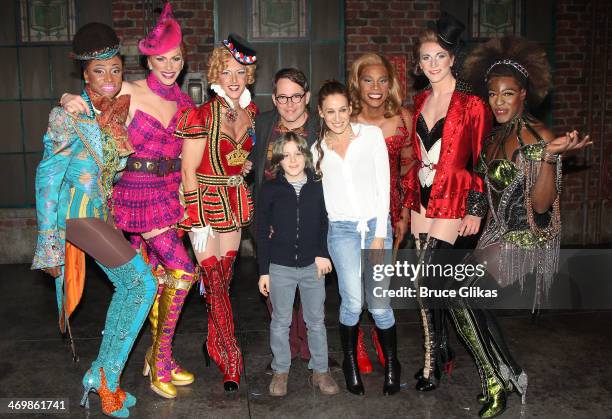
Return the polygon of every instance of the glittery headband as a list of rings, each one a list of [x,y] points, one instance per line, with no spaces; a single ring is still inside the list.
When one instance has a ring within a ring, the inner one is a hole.
[[[525,78],[526,79],[528,79],[529,75],[526,69],[519,63],[515,61],[509,59],[505,59],[503,60],[499,60],[494,62],[487,70],[485,76],[485,82],[489,81],[488,80],[488,76],[491,71],[495,66],[500,65],[505,65],[513,67],[515,69],[521,73]]]
[[[224,40],[223,43],[225,46],[231,53],[236,60],[241,63],[247,65],[255,63],[256,59],[257,59],[255,55],[246,55],[242,52],[238,51],[238,50],[230,40]]]
[[[96,60],[104,60],[109,59],[120,53],[120,48],[119,44],[114,46],[107,47],[101,50],[83,53],[84,54],[78,54],[71,53],[72,58],[83,61]]]

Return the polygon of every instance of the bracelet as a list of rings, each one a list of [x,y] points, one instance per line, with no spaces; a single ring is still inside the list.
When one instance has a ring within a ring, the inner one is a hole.
[[[59,106],[62,107],[63,107],[62,103],[62,99],[67,95],[67,93],[63,93],[58,102]]]
[[[560,154],[551,153],[545,150],[543,153],[542,157],[542,161],[546,163],[554,165],[555,164],[557,164],[560,159]]]

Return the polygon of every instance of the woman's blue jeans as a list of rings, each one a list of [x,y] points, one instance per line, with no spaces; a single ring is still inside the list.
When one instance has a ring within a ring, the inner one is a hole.
[[[363,308],[364,292],[364,283],[361,273],[361,260],[362,238],[361,234],[357,229],[358,223],[351,221],[330,221],[327,240],[328,244],[328,249],[338,276],[338,282],[341,299],[339,318],[341,324],[352,327],[358,323]],[[373,290],[365,289],[365,298],[368,303],[370,313],[379,329],[388,329],[395,324],[394,314],[390,306],[383,307],[378,300],[375,308],[371,308],[370,300]],[[368,250],[375,236],[376,219],[374,218],[368,221],[368,230],[365,234],[364,248]],[[384,249],[392,249],[392,228],[388,221],[387,234],[384,243]],[[372,281],[365,281],[366,288],[370,288]]]

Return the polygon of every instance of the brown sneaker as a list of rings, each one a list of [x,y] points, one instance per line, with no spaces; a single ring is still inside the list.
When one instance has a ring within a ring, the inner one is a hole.
[[[312,378],[313,386],[318,387],[322,395],[334,395],[339,392],[339,388],[337,384],[334,380],[329,371],[323,373],[313,372]]]
[[[287,392],[288,373],[277,373],[275,372],[270,383],[269,388],[269,394],[276,397],[285,396]]]

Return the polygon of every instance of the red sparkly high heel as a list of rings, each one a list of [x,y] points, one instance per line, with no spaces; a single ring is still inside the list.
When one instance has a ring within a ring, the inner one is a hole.
[[[385,360],[382,348],[379,339],[378,335],[376,331],[376,327],[372,327],[371,332],[372,339],[373,345],[375,349],[380,363],[383,368],[385,367]]]
[[[357,361],[359,372],[363,374],[368,374],[373,371],[373,367],[371,361],[367,352],[364,340],[364,334],[362,329],[359,325],[358,329],[357,350]]]

